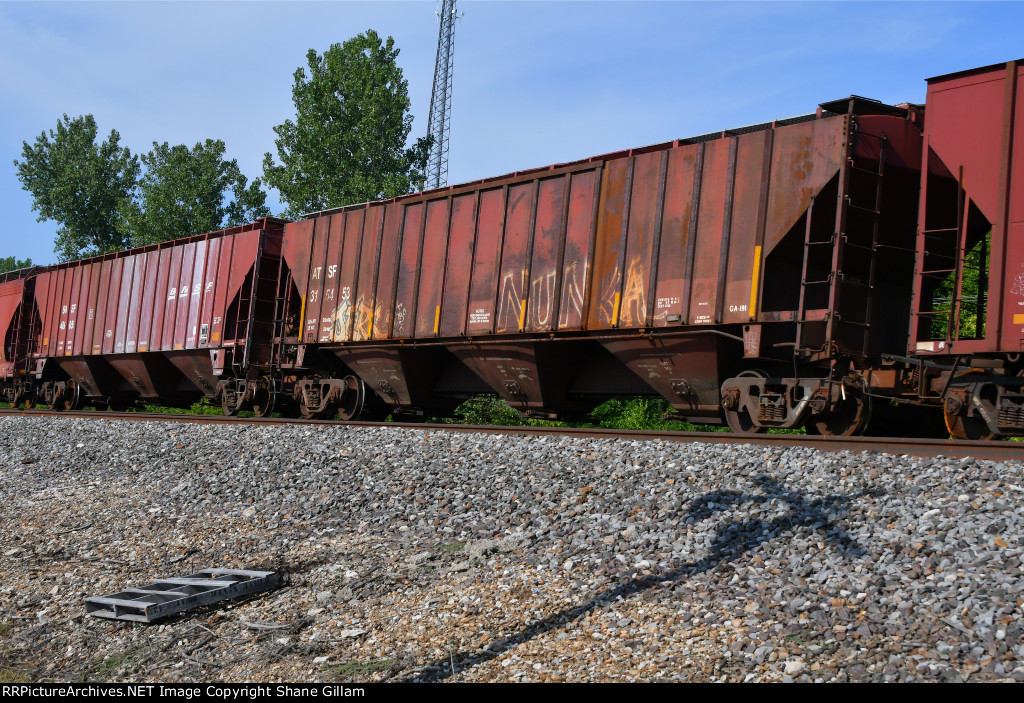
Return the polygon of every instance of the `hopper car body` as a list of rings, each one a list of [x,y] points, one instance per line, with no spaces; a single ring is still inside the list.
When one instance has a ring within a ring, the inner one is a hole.
[[[0,277],[0,330],[5,340],[1,379],[6,397],[65,408],[88,402],[121,406],[138,398],[185,404],[201,397],[219,398],[225,413],[294,409],[309,417],[444,413],[474,393],[497,393],[525,415],[548,418],[583,416],[610,396],[657,395],[670,402],[677,416],[700,422],[724,422],[740,433],[801,426],[826,434],[855,434],[875,425],[918,434],[946,433],[972,438],[1024,433],[1024,62],[1011,62],[930,79],[926,105],[889,106],[857,96],[823,104],[812,114],[320,213],[287,223],[269,218],[245,227]]]

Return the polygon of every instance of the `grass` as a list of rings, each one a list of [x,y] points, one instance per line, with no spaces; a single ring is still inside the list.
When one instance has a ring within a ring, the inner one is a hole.
[[[5,665],[0,665],[0,684],[17,684],[32,683],[32,678],[24,672],[9,667]],[[0,623],[0,639],[6,638],[11,630],[11,624],[7,619]],[[6,659],[6,653],[5,648],[0,648],[0,661]]]
[[[329,669],[332,674],[339,678],[360,679],[381,672],[386,671],[394,665],[396,659],[377,659],[379,660],[359,661],[348,661],[334,666]]]
[[[107,656],[95,663],[92,668],[92,673],[98,681],[104,681],[115,673],[124,666],[131,666],[143,660],[149,652],[149,648],[140,644],[139,646],[131,647],[121,652]]]

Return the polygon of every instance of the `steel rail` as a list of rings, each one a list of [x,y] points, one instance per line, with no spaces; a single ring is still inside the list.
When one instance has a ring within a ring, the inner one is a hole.
[[[965,441],[949,439],[895,438],[885,437],[834,437],[787,434],[739,434],[727,432],[698,432],[549,427],[440,424],[408,422],[382,422],[327,420],[309,420],[298,418],[244,418],[214,415],[189,415],[172,413],[57,411],[41,409],[22,409],[0,408],[0,416],[26,416],[113,420],[180,422],[207,424],[304,425],[337,426],[355,428],[385,428],[435,431],[470,432],[509,435],[557,435],[630,441],[639,440],[656,440],[683,443],[726,444],[746,444],[780,448],[805,447],[820,451],[848,451],[899,454],[932,457],[938,456],[1024,462],[1024,443],[1007,441]]]

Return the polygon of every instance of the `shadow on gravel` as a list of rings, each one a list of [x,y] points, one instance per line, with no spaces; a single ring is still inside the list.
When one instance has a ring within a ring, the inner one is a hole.
[[[737,504],[748,503],[763,504],[775,500],[789,504],[789,512],[770,521],[750,520],[726,523],[718,528],[715,539],[707,555],[699,561],[684,564],[672,571],[648,576],[602,591],[581,605],[561,611],[528,626],[516,633],[493,644],[490,650],[482,654],[458,652],[433,662],[423,674],[409,677],[428,682],[442,682],[458,672],[467,670],[486,662],[540,635],[581,619],[597,608],[666,582],[674,585],[687,577],[710,571],[720,564],[734,560],[772,538],[772,533],[779,528],[807,527],[823,534],[824,540],[849,557],[860,558],[866,553],[849,535],[832,524],[832,519],[841,515],[846,504],[855,499],[877,493],[866,489],[852,495],[833,494],[811,500],[804,494],[789,490],[769,476],[761,474],[755,481],[763,493],[752,494],[723,490],[707,493],[693,502],[685,516],[704,520]]]

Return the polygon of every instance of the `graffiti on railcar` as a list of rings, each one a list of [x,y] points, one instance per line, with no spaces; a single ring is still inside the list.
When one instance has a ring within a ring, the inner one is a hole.
[[[613,326],[617,321],[616,301],[619,296],[619,290],[621,278],[621,272],[617,264],[605,278],[604,284],[596,299],[598,324],[605,326]]]
[[[554,269],[544,274],[535,277],[531,282],[529,311],[530,319],[530,326],[534,328],[545,328],[550,327],[555,297],[555,290],[557,273]]]
[[[499,307],[496,322],[496,333],[518,331],[522,325],[524,315],[523,306],[525,301],[523,297],[527,275],[526,268],[518,272],[513,271],[506,274],[503,278],[499,298]],[[519,282],[515,281],[518,276]]]
[[[565,267],[563,276],[562,295],[560,306],[559,329],[564,329],[570,327],[578,327],[582,323],[584,296],[583,291],[586,282],[587,264],[584,263],[581,272],[578,261],[574,260]]]
[[[643,327],[646,322],[646,299],[645,280],[647,276],[647,271],[640,257],[635,257],[630,263],[627,274],[619,308],[619,326]]]
[[[360,296],[356,301],[353,314],[354,324],[352,334],[352,340],[357,341],[369,339],[372,335],[373,327],[376,326],[380,311],[380,304],[374,305],[367,303],[364,296]]]
[[[395,307],[394,320],[394,327],[393,336],[398,337],[406,336],[406,323],[408,316],[408,311],[404,303],[398,302]]]

